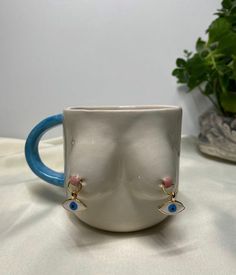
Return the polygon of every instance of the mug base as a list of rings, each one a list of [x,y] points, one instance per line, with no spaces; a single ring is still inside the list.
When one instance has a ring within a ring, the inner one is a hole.
[[[155,226],[165,220],[165,219],[170,216],[163,215],[160,219],[160,216],[157,222],[147,225],[143,225],[137,226],[139,225],[133,226],[129,225],[123,225],[115,226],[111,225],[108,227],[109,226],[104,226],[94,225],[87,222],[78,217],[79,221],[85,224],[90,227],[101,230],[109,232],[119,233],[123,233],[134,232],[144,230]]]

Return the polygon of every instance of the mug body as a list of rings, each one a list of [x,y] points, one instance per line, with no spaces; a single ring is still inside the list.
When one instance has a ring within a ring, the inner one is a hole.
[[[157,210],[166,201],[167,197],[160,188],[161,181],[165,177],[172,177],[176,193],[178,189],[178,183],[181,127],[182,111],[180,107],[170,106],[124,106],[122,107],[71,107],[64,110],[63,115],[64,148],[65,162],[65,188],[71,175],[78,175],[84,179],[82,189],[78,197],[87,205],[87,209],[76,214],[80,220],[94,227],[106,230],[123,232],[139,230],[152,226],[163,220],[166,216]]]

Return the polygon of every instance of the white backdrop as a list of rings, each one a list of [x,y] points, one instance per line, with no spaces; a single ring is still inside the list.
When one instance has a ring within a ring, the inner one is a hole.
[[[170,75],[175,65],[175,59],[182,54],[184,48],[192,50],[196,39],[200,36],[204,37],[204,31],[214,17],[213,13],[220,7],[220,1],[212,0],[104,0],[98,1],[94,0],[0,0],[0,96],[0,136],[24,138],[33,125],[46,116],[60,112],[64,107],[74,105],[99,105],[162,104],[174,104],[181,105],[184,110],[183,134],[198,134],[198,115],[207,108],[206,100],[197,93],[187,95],[182,91],[177,91],[176,79]]]

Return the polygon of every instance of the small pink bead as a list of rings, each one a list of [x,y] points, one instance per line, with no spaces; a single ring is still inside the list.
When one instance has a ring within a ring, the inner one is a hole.
[[[77,186],[80,184],[81,178],[80,177],[76,175],[77,176],[71,176],[69,179],[69,181],[72,185]]]
[[[166,177],[162,179],[162,183],[165,188],[168,188],[172,186],[173,184],[172,178],[170,177]]]

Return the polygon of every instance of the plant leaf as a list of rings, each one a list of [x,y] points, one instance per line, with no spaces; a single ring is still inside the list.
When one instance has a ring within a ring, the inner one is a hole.
[[[176,65],[181,68],[185,67],[186,63],[186,61],[184,59],[180,58],[179,57],[176,61]]]
[[[196,51],[200,53],[206,46],[206,42],[204,41],[200,38],[197,39],[199,40],[197,40],[195,48],[196,48]]]
[[[224,111],[232,113],[236,113],[236,94],[231,92],[230,92],[226,94],[221,94],[220,97],[222,108],[223,106]]]
[[[189,75],[189,79],[187,83],[188,86],[190,90],[191,90],[198,86],[202,83],[207,80],[208,70],[209,72],[209,67],[205,59],[202,59],[198,53],[194,54],[192,58],[189,59],[186,65],[186,69]]]
[[[236,55],[236,34],[232,29],[231,24],[225,19],[227,18],[220,17],[212,22],[212,23],[208,29],[209,37],[208,45],[209,43],[209,45],[215,42],[219,42],[217,49],[220,52],[226,54],[232,54]]]

